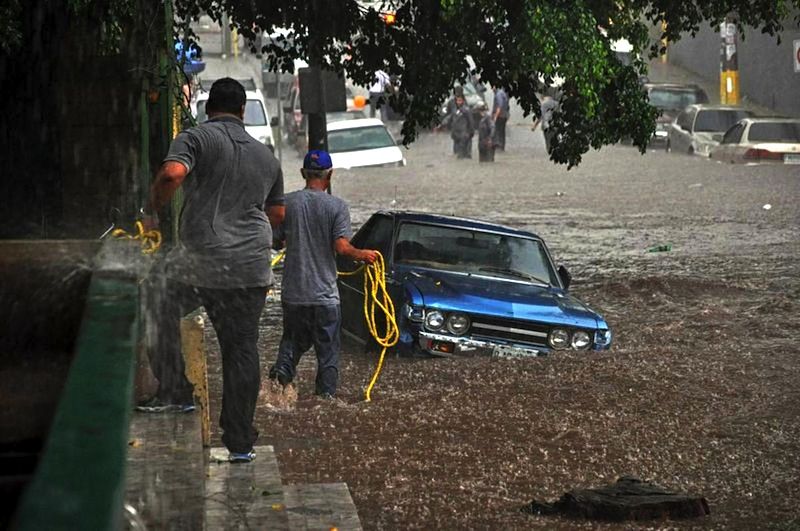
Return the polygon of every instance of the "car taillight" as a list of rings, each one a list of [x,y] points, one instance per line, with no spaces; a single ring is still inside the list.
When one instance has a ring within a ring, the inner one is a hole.
[[[764,149],[755,148],[751,148],[745,152],[744,157],[747,160],[783,160],[783,154],[778,152],[774,152]]]

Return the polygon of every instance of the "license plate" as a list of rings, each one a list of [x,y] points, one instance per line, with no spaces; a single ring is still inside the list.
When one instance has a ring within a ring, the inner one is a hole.
[[[784,154],[784,163],[791,164],[800,164],[800,154]]]
[[[521,347],[502,345],[497,345],[493,347],[492,355],[493,357],[506,358],[531,357],[544,356],[546,353],[533,349]]]

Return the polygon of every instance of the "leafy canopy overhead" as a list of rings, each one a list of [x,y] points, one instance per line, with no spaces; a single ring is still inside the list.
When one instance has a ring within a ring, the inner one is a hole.
[[[289,29],[289,33],[269,43],[263,50],[272,70],[293,71],[293,59],[300,58],[338,70],[344,68],[357,85],[368,86],[378,68],[401,78],[400,93],[392,99],[392,106],[405,114],[404,143],[412,142],[418,129],[436,122],[440,106],[456,82],[468,76],[467,56],[473,57],[480,80],[507,90],[527,113],[539,114],[538,96],[557,80],[564,80],[560,87],[560,110],[553,120],[562,140],[554,145],[552,159],[574,166],[588,150],[619,141],[622,136],[629,137],[643,151],[652,134],[657,113],[648,103],[638,78],[646,73],[646,58],[658,55],[660,42],[651,43],[647,34],[653,24],[665,29],[661,36],[673,42],[685,33],[695,34],[702,24],[718,25],[729,14],[740,26],[757,28],[772,35],[781,32],[792,8],[800,8],[800,0],[753,2],[749,0],[650,1],[638,0],[401,0],[378,2],[303,0],[175,0],[176,14],[184,20],[196,19],[205,11],[218,21],[224,11],[241,34],[252,40],[260,32],[274,33],[277,28]],[[612,42],[625,38],[639,54],[629,65],[621,63],[612,51]],[[395,24],[387,25],[379,13],[396,12]]]

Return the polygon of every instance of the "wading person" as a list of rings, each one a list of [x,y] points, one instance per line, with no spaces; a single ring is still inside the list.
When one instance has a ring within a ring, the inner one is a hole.
[[[557,110],[559,104],[555,99],[546,94],[540,104],[540,119],[535,119],[531,130],[535,130],[541,123],[542,132],[544,137],[546,150],[549,155],[552,145],[552,141],[555,135],[551,127],[554,112]]]
[[[475,128],[473,122],[471,112],[463,96],[456,95],[454,101],[455,104],[442,121],[442,125],[449,127],[452,140],[453,140],[453,150],[458,158],[471,158],[471,143]]]
[[[480,114],[481,118],[478,127],[478,142],[479,162],[493,162],[495,158],[495,122],[489,114],[485,103],[479,103],[476,107]]]
[[[509,100],[508,96],[503,88],[497,88],[494,93],[492,115],[495,128],[495,141],[496,147],[502,151],[505,151],[506,135],[506,126],[510,111]]]
[[[343,200],[327,193],[333,173],[331,159],[327,152],[313,149],[305,156],[301,172],[306,184],[304,189],[286,195],[286,216],[279,232],[284,239],[286,248],[281,293],[283,313],[283,334],[275,364],[270,369],[269,376],[285,386],[292,382],[296,374],[296,367],[302,355],[313,345],[318,362],[314,393],[323,398],[332,398],[337,391],[341,317],[339,292],[337,285],[336,254],[343,255],[355,260],[373,264],[377,257],[377,251],[357,249],[349,243],[352,235],[349,208]]]
[[[160,383],[157,396],[136,408],[146,412],[183,411],[193,408],[193,388],[184,375],[184,363],[180,348],[179,322],[181,317],[201,306],[205,309],[218,336],[222,360],[223,390],[220,424],[223,431],[222,440],[230,453],[230,460],[246,462],[254,459],[253,446],[258,436],[253,419],[260,383],[259,358],[257,348],[259,319],[264,305],[267,287],[273,283],[269,253],[272,243],[271,225],[278,226],[284,215],[283,179],[280,164],[269,149],[246,133],[243,120],[246,97],[243,86],[231,78],[222,78],[212,84],[206,107],[209,118],[207,122],[182,132],[175,138],[151,188],[148,212],[155,214],[168,204],[176,189],[182,184],[185,198],[180,220],[180,241],[165,259],[166,284],[161,296],[159,328],[155,347],[150,356],[153,372]],[[145,217],[146,227],[157,226],[157,218]]]

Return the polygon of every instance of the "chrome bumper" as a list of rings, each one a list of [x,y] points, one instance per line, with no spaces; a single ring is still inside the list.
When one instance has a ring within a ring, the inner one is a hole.
[[[478,340],[466,337],[459,337],[439,334],[423,331],[419,332],[418,344],[421,350],[436,355],[441,355],[441,352],[431,350],[427,347],[429,341],[449,342],[455,344],[455,350],[454,354],[468,354],[470,355],[483,354],[495,357],[529,357],[544,356],[548,354],[547,350],[525,347],[518,347],[497,342]]]

